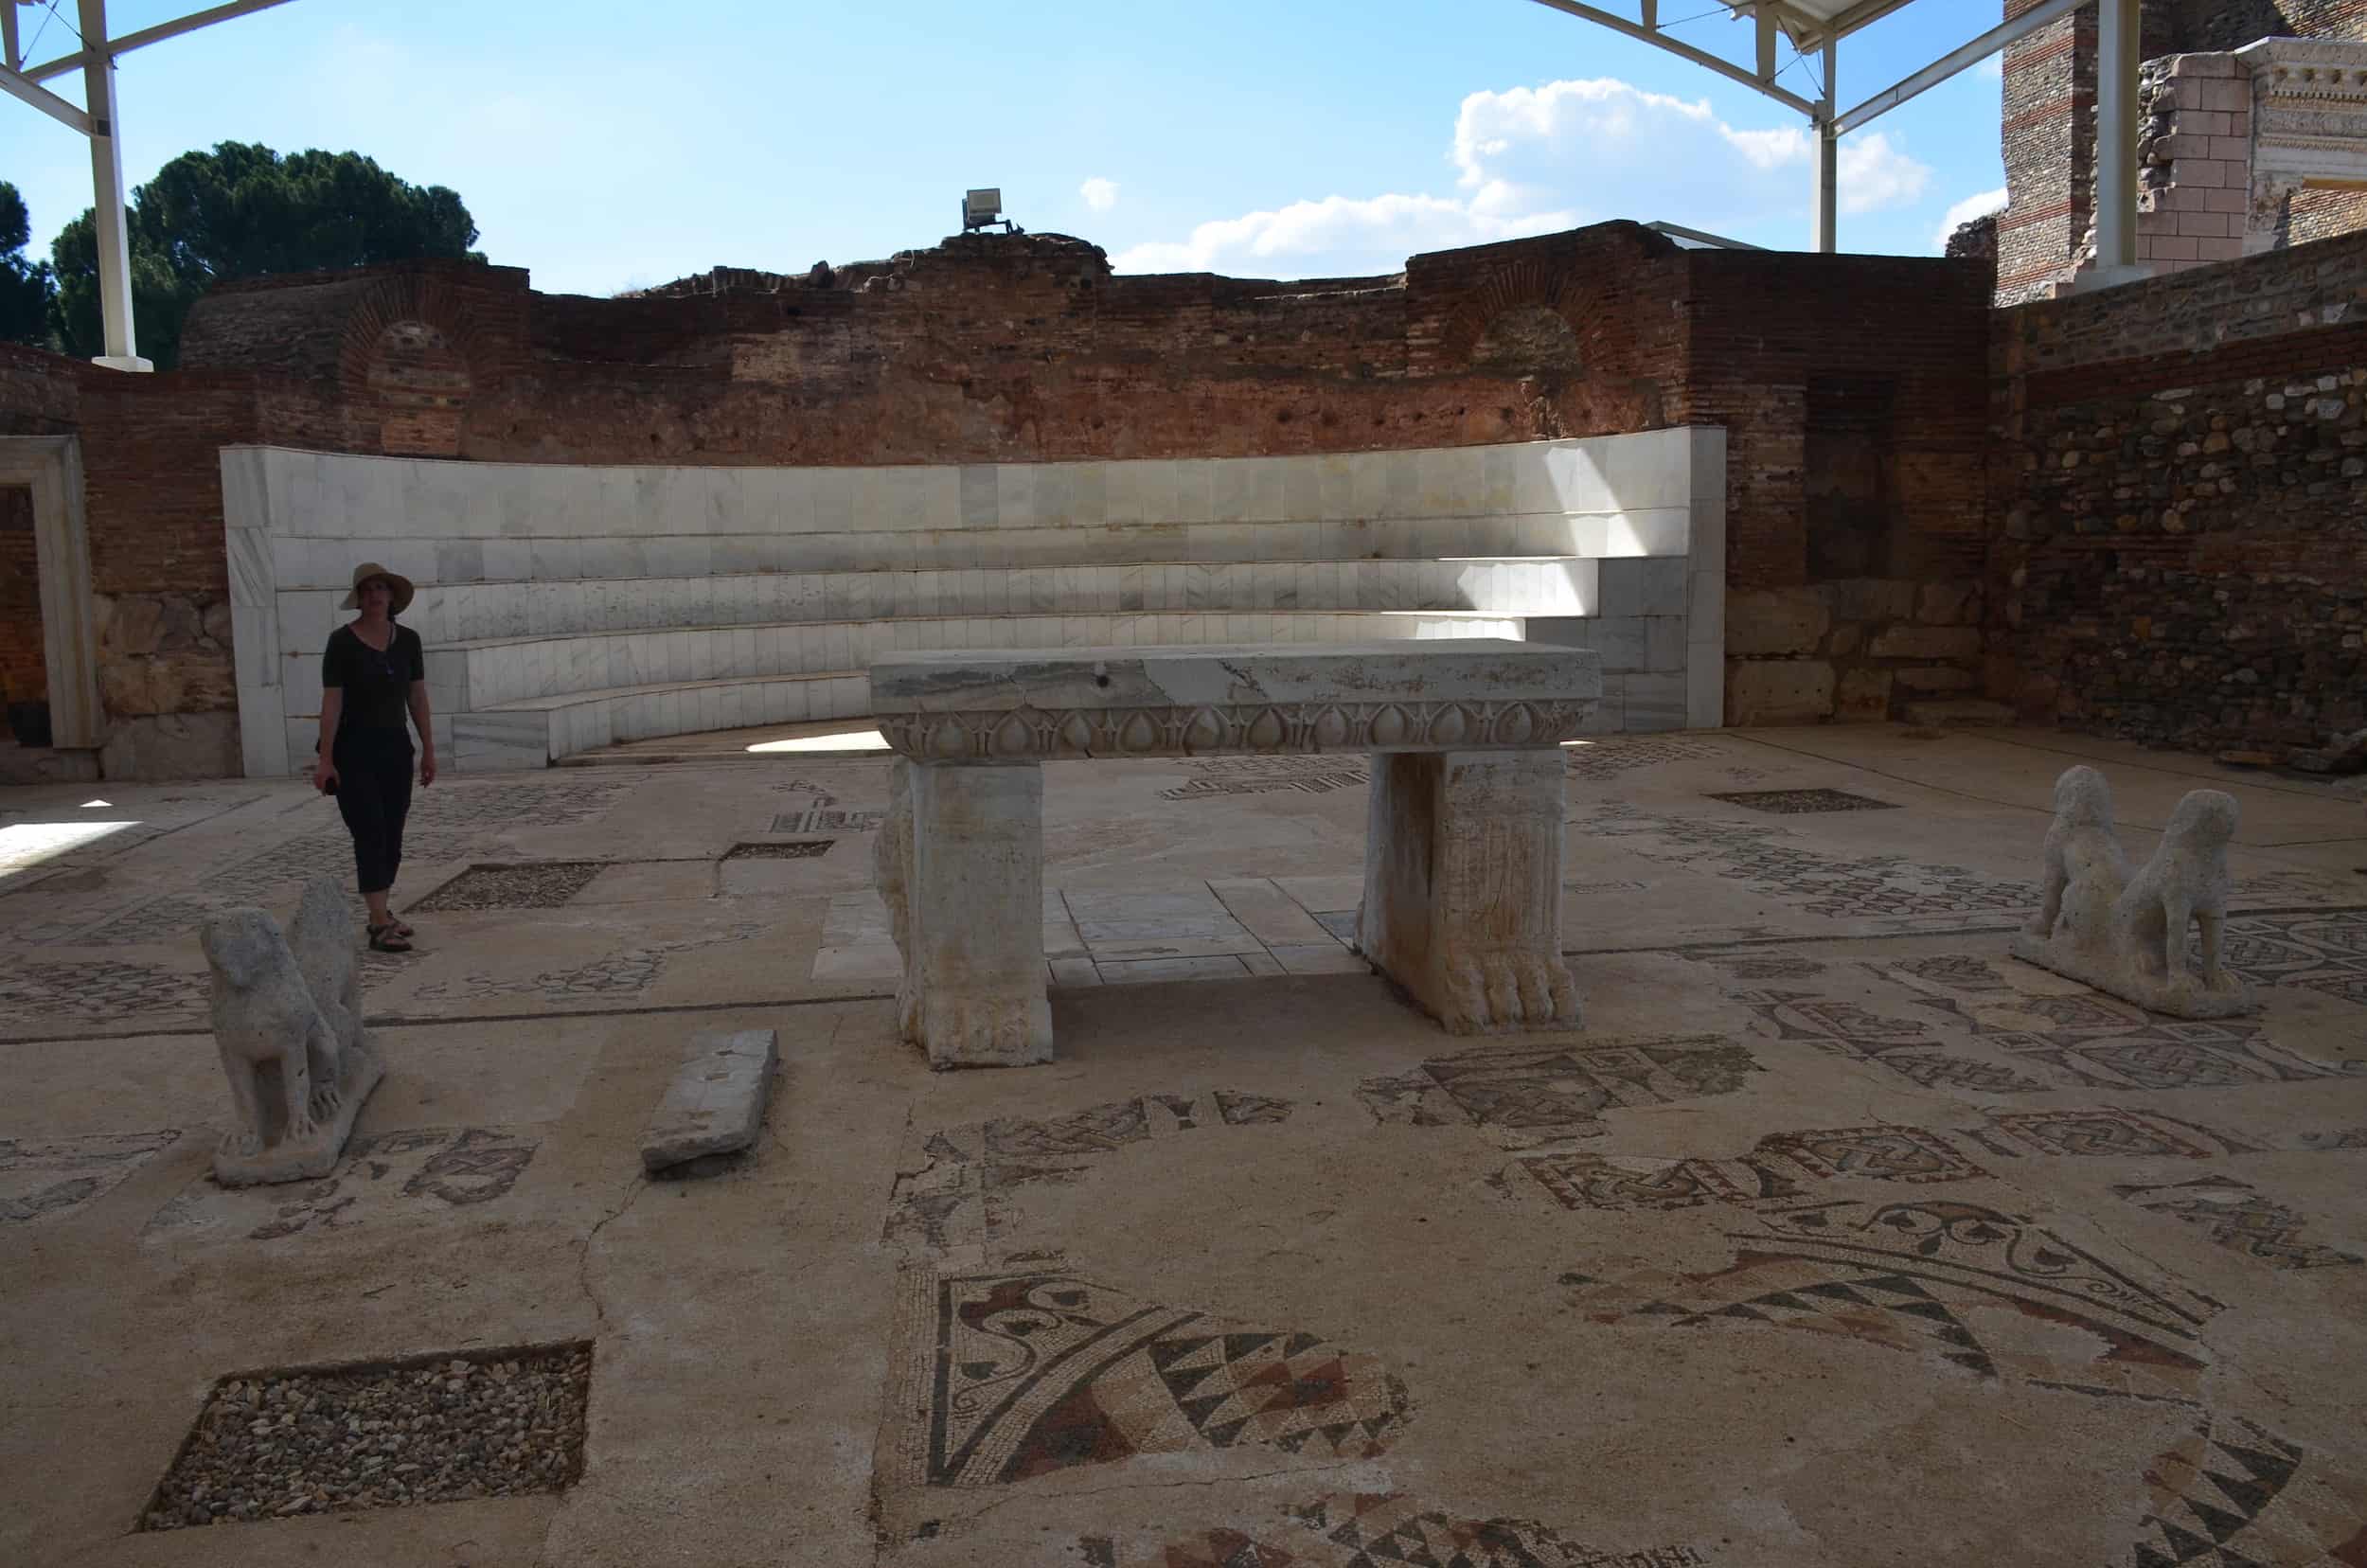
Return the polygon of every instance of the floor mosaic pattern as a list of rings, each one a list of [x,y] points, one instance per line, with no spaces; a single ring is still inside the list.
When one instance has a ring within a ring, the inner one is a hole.
[[[1359,788],[1369,784],[1369,769],[1363,758],[1353,755],[1337,757],[1226,757],[1189,759],[1182,765],[1194,776],[1185,784],[1160,790],[1159,799],[1174,801],[1271,793],[1280,792],[1321,794],[1344,788]]]
[[[0,875],[0,1559],[99,1568],[337,1560],[703,1568],[764,1553],[858,1568],[1856,1568],[1903,1562],[2051,1568],[2367,1568],[2367,820],[2321,787],[2065,735],[1871,726],[1614,737],[1566,748],[1565,948],[1587,1002],[1584,1027],[1471,1039],[1443,1033],[1355,953],[1371,762],[1354,756],[1050,763],[1044,943],[1057,1060],[1021,1072],[934,1073],[897,1034],[898,954],[871,866],[888,764],[716,738],[672,764],[450,778],[417,797],[402,900],[488,866],[486,908],[419,918],[418,952],[360,956],[372,1035],[389,1068],[323,1179],[225,1190],[209,1174],[228,1116],[195,930],[224,906],[288,909],[308,878],[351,872],[335,809],[295,782],[109,790],[110,837],[79,790],[37,788],[1,801]],[[2030,903],[2053,776],[2074,759],[2103,767],[2136,825],[2208,783],[2242,801],[2227,953],[2264,1010],[2204,1024],[2158,1017],[2008,956]],[[780,1059],[756,1147],[695,1179],[650,1179],[638,1144],[696,1035],[771,1028]],[[306,1381],[437,1351],[399,1386]],[[524,1346],[562,1352],[554,1381],[492,1371]],[[210,1446],[196,1469],[172,1458],[203,1411]]]
[[[1287,1523],[1255,1536],[1224,1526],[1166,1544],[1158,1557],[1141,1560],[1166,1568],[1381,1568],[1390,1564],[1424,1565],[1428,1568],[1704,1568],[1712,1559],[1691,1546],[1666,1545],[1631,1552],[1606,1551],[1577,1543],[1541,1523],[1517,1519],[1469,1520],[1422,1506],[1414,1499],[1392,1493],[1341,1493],[1289,1509]],[[1080,1555],[1092,1568],[1123,1568],[1113,1544],[1105,1539],[1080,1542]]]
[[[176,1130],[151,1132],[92,1135],[46,1141],[0,1137],[0,1226],[68,1218],[116,1188],[156,1153],[173,1144],[181,1135]]]
[[[1611,1108],[1655,1104],[1737,1092],[1760,1067],[1747,1048],[1712,1035],[1607,1044],[1495,1045],[1433,1058],[1413,1073],[1366,1079],[1356,1089],[1359,1097],[1380,1125],[1436,1126],[1468,1124],[1490,1130],[1518,1144],[1600,1135],[1605,1130],[1602,1114]]]
[[[1279,1126],[1290,1121],[1295,1107],[1290,1099],[1219,1089],[1188,1094],[1161,1093],[1101,1104],[1049,1119],[1008,1118],[931,1132],[901,1162],[881,1238],[910,1256],[978,1263],[999,1256],[1017,1226],[1021,1189],[1036,1184],[1070,1185],[1083,1179],[1103,1157],[1133,1146],[1217,1127]]]
[[[1596,808],[1585,821],[1584,830],[1647,857],[1741,883],[1805,913],[1835,918],[1914,918],[2025,912],[2035,905],[2029,883],[1999,882],[1947,864],[1914,862],[1896,855],[1842,857],[1824,854],[1786,838],[1788,829],[1759,824],[1647,814],[1616,803]]]
[[[2197,1402],[2209,1354],[2198,1333],[2218,1307],[2169,1282],[2139,1258],[2109,1261],[2024,1217],[1968,1203],[1935,1199],[1882,1204],[1834,1201],[1761,1211],[1755,1228],[1726,1233],[1734,1255],[1728,1267],[1701,1274],[1647,1270],[1601,1280],[1576,1272],[1562,1276],[1576,1309],[1598,1325],[1803,1330],[1940,1361],[1987,1381],[2002,1377],[2089,1394]]]
[[[934,1369],[924,1414],[902,1455],[928,1487],[970,1488],[1011,1484],[1067,1468],[1115,1463],[1139,1454],[1260,1445],[1309,1459],[1376,1458],[1391,1447],[1409,1417],[1407,1391],[1374,1360],[1312,1334],[1225,1322],[1189,1309],[1167,1307],[1059,1270],[925,1277],[917,1315]]]
[[[261,1242],[405,1219],[431,1220],[441,1210],[493,1204],[510,1194],[532,1163],[541,1135],[526,1129],[471,1127],[454,1129],[415,1129],[352,1137],[336,1170],[321,1181],[226,1190],[202,1176],[151,1217],[143,1233],[150,1241],[214,1232]]]

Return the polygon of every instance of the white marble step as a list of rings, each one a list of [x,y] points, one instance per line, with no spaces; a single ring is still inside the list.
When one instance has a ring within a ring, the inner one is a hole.
[[[436,712],[478,711],[541,696],[658,683],[862,668],[878,653],[942,649],[1247,641],[1315,643],[1428,636],[1523,636],[1523,618],[1462,612],[1251,612],[923,617],[586,633],[427,648],[430,697]],[[285,659],[281,675],[291,714],[317,713],[320,695],[318,658]]]
[[[751,725],[868,715],[867,651],[818,668],[781,669],[758,664],[747,669],[528,693],[451,713],[455,765],[473,770],[540,766],[576,753],[621,741]],[[911,642],[917,648],[998,648],[1256,642],[1350,643],[1437,637],[1522,636],[1520,620],[1471,615],[1279,615],[1253,614],[1055,617],[1009,616],[987,619],[860,623],[903,636],[908,629],[932,628],[942,637],[982,630],[982,640]]]
[[[908,571],[754,573],[586,580],[425,582],[404,619],[431,646],[592,631],[650,630],[921,615],[1275,610],[1436,610],[1562,617],[1633,613],[1601,605],[1602,561],[1573,556],[1430,560],[1272,561],[1233,563],[1154,562]],[[307,589],[279,592],[279,608],[294,647],[314,651],[340,617],[337,593]],[[1620,571],[1661,565],[1682,590],[1682,561],[1620,563]]]
[[[624,741],[740,727],[841,718],[868,722],[868,677],[861,670],[837,671],[664,683],[539,698],[454,717],[452,747],[455,767],[472,772],[542,767],[577,753]]]

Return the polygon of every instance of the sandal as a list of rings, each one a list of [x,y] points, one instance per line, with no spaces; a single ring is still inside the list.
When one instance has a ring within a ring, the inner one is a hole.
[[[398,918],[391,923],[391,928],[396,935],[407,939],[416,935],[416,929],[400,918]]]
[[[371,950],[383,953],[396,953],[412,952],[411,943],[404,938],[398,924],[391,922],[383,926],[366,925],[368,945]]]

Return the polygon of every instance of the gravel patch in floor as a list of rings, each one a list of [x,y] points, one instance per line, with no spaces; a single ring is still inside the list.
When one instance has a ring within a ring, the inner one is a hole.
[[[571,1486],[581,1472],[591,1358],[589,1345],[415,1360],[392,1366],[261,1373],[219,1384],[140,1523],[146,1531],[315,1513],[556,1491]]]
[[[1853,811],[1899,809],[1896,804],[1833,789],[1813,788],[1809,789],[1787,789],[1709,793],[1709,798],[1778,814],[1798,814]]]
[[[558,907],[563,905],[607,867],[606,862],[472,865],[409,908],[413,911],[437,912]]]
[[[818,858],[826,854],[834,845],[835,839],[792,843],[742,843],[734,846],[723,858],[727,860],[749,859],[796,859]]]

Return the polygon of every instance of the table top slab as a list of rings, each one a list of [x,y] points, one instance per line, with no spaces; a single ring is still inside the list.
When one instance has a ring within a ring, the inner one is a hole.
[[[1055,758],[1545,748],[1578,736],[1599,704],[1599,654],[1590,650],[1501,639],[1438,639],[1366,645],[1252,645],[929,651],[885,654],[871,665],[872,710],[889,745],[907,757],[928,763],[1023,763]]]
[[[1237,707],[1277,704],[1596,700],[1600,693],[1599,655],[1592,650],[1495,638],[1412,640],[1358,645],[1265,644],[911,651],[882,654],[869,666],[874,715],[1033,710],[1047,712],[1148,707]]]

